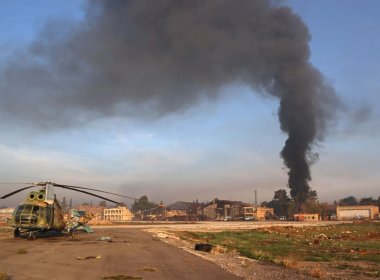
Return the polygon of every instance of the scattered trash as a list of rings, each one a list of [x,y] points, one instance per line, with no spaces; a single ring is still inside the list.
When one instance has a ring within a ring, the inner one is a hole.
[[[101,257],[99,254],[98,256],[94,256],[80,257],[76,257],[77,260],[81,260],[94,259],[100,259]]]
[[[98,237],[97,241],[105,241],[112,242],[112,238],[108,236],[103,236],[99,238]]]
[[[322,234],[315,235],[315,238],[324,239],[330,239],[326,234],[320,233]]]
[[[157,270],[157,268],[153,267],[144,267],[143,266],[142,271],[146,271],[153,272]]]
[[[143,278],[138,276],[122,275],[115,275],[117,276],[112,276],[104,277],[101,279],[117,280],[132,280],[143,279]]]
[[[205,244],[200,243],[196,244],[195,245],[195,250],[199,251],[210,252],[212,250],[213,246],[214,245],[209,244]]]
[[[18,249],[17,252],[17,254],[27,254],[28,253],[26,249]]]

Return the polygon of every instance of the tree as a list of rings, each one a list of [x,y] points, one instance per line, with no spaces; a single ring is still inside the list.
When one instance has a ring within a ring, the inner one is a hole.
[[[140,199],[134,201],[134,202],[132,205],[132,210],[133,212],[149,210],[153,208],[158,206],[156,203],[152,202],[149,201],[147,196],[145,195],[143,196],[141,196]]]
[[[267,203],[267,206],[272,208],[274,209],[274,213],[278,216],[288,216],[288,210],[289,202],[291,201],[285,189],[280,189],[276,191],[275,191],[274,195],[273,200]]]
[[[362,198],[361,199],[359,203],[361,205],[375,205],[375,207],[378,203],[379,202],[371,197],[364,197]]]
[[[349,197],[344,198],[339,201],[339,205],[342,206],[354,206],[358,204],[358,203],[357,199],[353,196],[349,196]]]
[[[309,214],[317,213],[321,215],[322,213],[322,208],[318,200],[318,196],[316,191],[314,190],[309,190],[308,195],[307,193],[307,198],[303,204],[302,205],[302,211],[305,213],[311,213]]]
[[[107,202],[105,201],[100,201],[99,204],[99,206],[103,207],[107,207]]]
[[[308,193],[308,200],[316,201],[318,200],[318,196],[316,191],[314,190],[310,190]]]
[[[286,190],[282,189],[278,189],[280,190],[275,191],[273,199],[276,200],[284,201],[288,201],[289,199],[288,195],[287,194]]]

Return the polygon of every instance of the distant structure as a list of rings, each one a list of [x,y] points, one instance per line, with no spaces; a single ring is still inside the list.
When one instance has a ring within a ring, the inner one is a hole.
[[[294,220],[297,221],[318,221],[319,219],[319,214],[313,213],[315,214],[298,213],[299,214],[294,214]]]
[[[364,219],[368,219],[372,220],[375,219],[379,219],[379,208],[378,206],[370,205],[357,205],[355,206],[337,206],[336,211],[338,220],[347,220]]]
[[[207,204],[203,207],[202,213],[206,220],[221,220],[225,219],[229,220],[230,219],[232,220],[237,219],[243,216],[243,207],[247,206],[251,206],[249,204],[238,201],[234,201],[214,199],[213,201]]]
[[[94,222],[104,220],[104,211],[105,207],[101,206],[92,206],[88,204],[82,204],[74,207],[75,210],[80,211],[84,213],[86,213],[90,215],[93,215],[91,222]]]
[[[123,206],[118,206],[115,208],[104,209],[104,218],[105,220],[114,221],[130,221],[132,220],[134,216],[130,210],[127,207]]]
[[[4,209],[0,209],[0,222],[6,222],[8,218],[12,218],[12,214],[14,210],[14,208],[2,208]]]
[[[252,220],[263,221],[269,219],[274,218],[274,210],[273,208],[263,207],[250,206],[247,206],[243,207],[243,215],[245,220]]]
[[[178,201],[176,202],[166,206],[164,217],[167,220],[197,220],[197,203],[187,202]]]

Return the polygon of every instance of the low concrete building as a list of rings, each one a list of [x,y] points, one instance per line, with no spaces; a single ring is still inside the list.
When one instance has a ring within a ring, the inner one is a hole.
[[[247,220],[258,220],[262,221],[268,219],[272,217],[274,217],[274,209],[272,208],[264,207],[246,206],[247,207],[243,207],[244,218]]]
[[[72,209],[75,209],[77,211],[82,212],[82,214],[86,214],[91,215],[93,216],[92,221],[92,222],[104,220],[104,211],[105,207],[101,206],[93,206],[89,204],[80,204],[82,205],[77,205]]]
[[[345,220],[364,219],[378,219],[379,217],[379,208],[378,206],[370,205],[357,205],[355,206],[337,206],[336,211],[338,220]]]
[[[114,221],[130,221],[133,219],[133,215],[131,211],[126,207],[119,206],[115,208],[104,209],[104,218],[105,220]]]
[[[207,204],[203,207],[203,215],[209,220],[222,220],[227,218],[232,220],[237,219],[244,216],[244,212],[243,208],[247,206],[249,206],[249,204],[243,203],[239,201],[234,201],[214,199],[213,201]]]
[[[187,202],[178,201],[176,202],[171,204],[166,207],[165,218],[168,220],[197,220],[197,210],[198,206],[197,203]]]
[[[309,214],[303,213],[299,213],[294,215],[294,220],[299,221],[318,221],[319,219],[319,214]]]
[[[256,216],[258,220],[265,220],[274,217],[274,208],[262,207],[257,207],[256,212]]]

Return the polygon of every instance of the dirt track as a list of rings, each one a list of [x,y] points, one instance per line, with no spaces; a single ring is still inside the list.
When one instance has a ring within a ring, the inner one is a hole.
[[[130,276],[135,278],[118,278],[122,279],[241,279],[226,271],[216,265],[175,247],[159,241],[150,234],[138,229],[108,228],[97,228],[93,234],[80,233],[72,240],[67,240],[66,236],[59,236],[41,237],[34,241],[29,241],[24,238],[16,238],[10,237],[0,240],[0,273],[5,273],[13,279],[99,279],[111,276],[122,275],[126,277]],[[102,241],[96,241],[100,236],[108,236],[112,237],[112,242]],[[77,257],[91,257],[97,257],[78,261]]]

